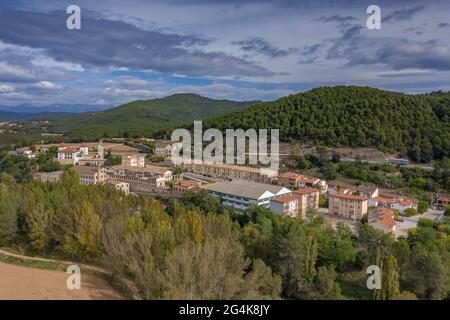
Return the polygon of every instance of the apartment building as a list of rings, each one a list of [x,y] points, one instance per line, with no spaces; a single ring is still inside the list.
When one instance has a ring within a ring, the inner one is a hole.
[[[313,187],[308,187],[297,190],[295,190],[294,193],[299,198],[298,202],[299,202],[298,208],[300,215],[302,215],[306,214],[307,210],[310,209],[316,209],[316,211],[319,207],[319,191],[317,188]]]
[[[189,172],[206,176],[210,177],[223,179],[230,180],[235,180],[233,179],[248,181],[265,183],[269,183],[273,181],[277,176],[276,172],[259,168],[245,166],[224,164],[207,164],[203,163],[199,164],[193,163],[188,164],[184,164],[184,169]]]
[[[89,185],[93,185],[105,182],[107,179],[107,173],[105,168],[84,166],[75,166],[74,169],[78,172],[80,179],[80,183],[82,184]]]
[[[363,216],[367,214],[368,206],[368,199],[364,197],[348,194],[341,194],[337,193],[335,194],[329,194],[329,213],[339,217],[355,220],[363,219]]]
[[[142,168],[145,167],[145,156],[143,155],[124,155],[126,156],[122,156],[122,164],[123,166],[136,167]]]
[[[263,206],[269,209],[271,200],[282,196],[291,195],[292,191],[284,187],[275,185],[251,182],[240,180],[229,181],[219,182],[206,186],[205,189],[210,193],[217,196],[221,199],[222,204],[244,210],[252,205]]]

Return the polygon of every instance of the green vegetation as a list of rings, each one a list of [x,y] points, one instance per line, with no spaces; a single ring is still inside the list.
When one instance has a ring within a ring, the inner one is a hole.
[[[413,160],[425,162],[450,156],[450,99],[448,95],[409,95],[364,87],[322,87],[304,93],[288,96],[272,102],[260,103],[233,113],[212,118],[205,121],[204,126],[218,128],[224,130],[228,128],[267,128],[280,129],[280,139],[287,141],[304,141],[331,146],[345,146],[358,147],[373,146],[385,151],[397,151]]]
[[[128,103],[112,109],[100,112],[92,112],[69,116],[52,121],[48,130],[67,133],[74,140],[94,140],[104,137],[123,137],[128,138],[135,137],[167,134],[170,139],[170,128],[183,125],[190,125],[192,121],[204,119],[213,116],[223,114],[241,109],[254,102],[238,102],[227,100],[216,100],[207,98],[194,94],[176,94],[165,98],[142,101],[141,100]]]
[[[282,217],[260,207],[252,207],[244,212],[230,212],[204,190],[198,193],[186,192],[180,200],[168,197],[159,198],[127,196],[108,186],[78,185],[76,172],[69,167],[59,183],[17,182],[5,173],[0,185],[0,245],[12,247],[17,246],[26,254],[38,254],[98,264],[113,272],[114,282],[137,297],[147,299],[256,299],[275,298],[298,299],[445,299],[450,291],[450,262],[449,229],[446,225],[421,220],[417,228],[406,238],[397,240],[364,224],[358,238],[353,237],[349,227],[339,223],[335,229],[313,210],[308,211],[306,220]],[[378,262],[386,275],[382,292],[371,293],[366,287],[365,268]]]

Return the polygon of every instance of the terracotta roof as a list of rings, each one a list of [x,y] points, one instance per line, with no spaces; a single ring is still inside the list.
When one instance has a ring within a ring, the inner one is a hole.
[[[187,180],[180,180],[176,182],[176,185],[179,185],[185,187],[197,187],[200,183],[197,182],[197,183]]]
[[[284,179],[297,179],[299,176],[299,174],[292,172],[286,172],[279,174],[279,176],[277,177]]]
[[[364,201],[368,200],[367,198],[359,196],[348,194],[339,194],[335,193],[337,194],[330,194],[330,197],[335,197],[343,199],[353,200],[358,201]]]
[[[393,211],[392,211],[387,208],[383,207],[378,207],[375,212],[369,214],[368,219],[369,224],[375,223],[379,223],[389,228],[395,227],[396,223],[393,217]]]
[[[316,188],[312,187],[308,187],[304,188],[294,191],[295,194],[303,195],[306,194],[318,192],[318,190]]]
[[[313,184],[318,182],[319,181],[321,180],[318,178],[311,177],[305,176],[300,176],[299,179],[300,182],[309,183]]]
[[[277,198],[271,201],[282,203],[286,203],[300,199],[299,198],[299,197],[295,195],[291,195],[287,196],[284,196]]]

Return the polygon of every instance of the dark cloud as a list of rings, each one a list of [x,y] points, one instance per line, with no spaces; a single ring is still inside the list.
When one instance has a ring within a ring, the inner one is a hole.
[[[68,30],[65,25],[67,15],[63,12],[44,13],[6,10],[1,10],[0,15],[0,40],[17,45],[45,49],[48,54],[59,61],[68,61],[81,64],[86,67],[122,67],[134,70],[152,70],[166,74],[179,74],[195,76],[271,76],[272,72],[260,66],[240,58],[233,57],[221,52],[204,52],[198,48],[208,43],[208,39],[194,35],[167,34],[160,31],[153,31],[143,30],[133,25],[120,21],[93,18],[91,14],[82,18],[82,30]]]
[[[423,6],[416,6],[416,7],[405,9],[396,10],[390,13],[382,18],[382,22],[395,22],[409,20],[417,13],[422,11],[426,8]]]
[[[298,48],[290,48],[286,50],[279,48],[263,39],[258,37],[252,37],[245,40],[237,41],[233,41],[232,44],[240,46],[240,49],[247,52],[251,52],[262,55],[267,56],[271,58],[284,57],[289,55],[298,51]]]
[[[443,28],[450,27],[450,23],[442,22],[440,23],[438,23],[438,27]]]
[[[319,43],[310,46],[306,46],[302,49],[300,54],[301,56],[300,60],[298,62],[301,64],[309,64],[315,62],[319,57],[320,50],[322,46],[323,45]]]

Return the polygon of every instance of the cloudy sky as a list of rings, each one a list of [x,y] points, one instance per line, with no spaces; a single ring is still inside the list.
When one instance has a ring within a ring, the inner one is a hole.
[[[51,105],[81,105],[105,108],[133,100],[156,98],[179,92],[193,92],[210,97],[243,100],[269,100],[323,85],[365,85],[411,93],[450,89],[450,1],[438,0],[416,1],[314,0],[208,0],[76,0],[2,0],[0,4],[0,106],[17,107],[17,111],[26,106],[41,107]],[[81,7],[81,30],[67,30],[66,25],[66,7],[75,3]],[[381,7],[382,30],[370,30],[366,28],[367,8],[372,3]]]

